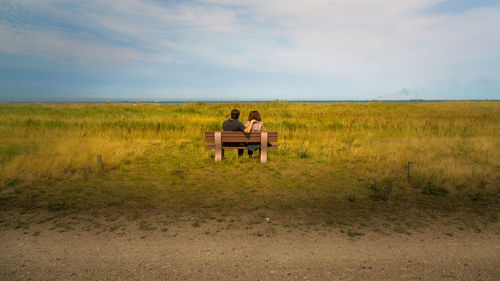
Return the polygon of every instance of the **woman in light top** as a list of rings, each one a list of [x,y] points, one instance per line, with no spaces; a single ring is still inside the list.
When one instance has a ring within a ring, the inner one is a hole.
[[[259,132],[264,130],[264,125],[262,121],[261,117],[258,111],[251,111],[249,114],[249,119],[250,120],[245,123],[245,127],[246,127],[244,131],[246,133],[255,132]],[[261,143],[248,143],[248,154],[251,159],[254,151],[258,149],[260,154]]]

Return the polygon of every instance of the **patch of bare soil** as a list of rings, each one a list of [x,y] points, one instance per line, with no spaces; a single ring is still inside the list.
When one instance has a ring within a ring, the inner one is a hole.
[[[44,219],[25,225],[11,225],[0,230],[0,280],[226,280],[230,279],[241,280],[500,280],[500,233],[499,222],[492,222],[478,229],[462,227],[452,223],[437,223],[419,228],[412,228],[410,224],[394,224],[388,228],[374,229],[367,225],[365,230],[346,225],[310,227],[273,224],[268,218],[261,218],[263,222],[248,220],[235,221],[213,219],[202,222],[190,221],[167,223],[162,227],[156,227],[147,223],[148,219],[141,218],[136,221],[109,218],[106,227],[97,221],[78,219],[89,223],[77,227],[70,217]]]

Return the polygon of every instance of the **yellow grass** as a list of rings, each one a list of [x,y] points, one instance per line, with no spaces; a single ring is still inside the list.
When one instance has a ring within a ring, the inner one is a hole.
[[[128,195],[121,199],[148,194],[155,198],[168,198],[173,194],[191,194],[193,200],[207,194],[222,197],[254,189],[263,196],[274,195],[286,197],[313,196],[344,196],[351,193],[363,197],[369,195],[369,184],[388,179],[397,190],[413,190],[431,182],[450,193],[465,192],[497,192],[500,185],[500,102],[458,102],[407,104],[370,103],[366,104],[305,104],[278,102],[265,103],[215,104],[191,103],[183,105],[130,104],[0,104],[0,184],[5,188],[18,187],[21,193],[34,186],[40,189],[54,190],[55,186],[79,186],[81,193],[91,185],[111,186],[107,192],[113,196]],[[219,129],[233,107],[241,109],[243,122],[250,110],[259,110],[268,131],[279,131],[279,149],[271,152],[268,165],[260,165],[257,160],[237,159],[233,151],[226,152],[227,159],[221,164],[213,163],[213,151],[206,149],[203,132]],[[407,182],[407,162],[413,162],[412,183]],[[97,164],[96,155],[102,155],[104,170]],[[71,195],[67,195],[64,200],[71,200]],[[252,177],[243,177],[248,172]]]

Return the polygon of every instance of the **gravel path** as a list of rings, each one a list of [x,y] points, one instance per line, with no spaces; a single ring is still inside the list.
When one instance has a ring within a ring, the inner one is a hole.
[[[21,230],[8,229],[0,232],[0,280],[227,280],[231,279],[240,280],[500,280],[500,234],[497,222],[480,233],[464,231],[451,235],[431,229],[421,233],[406,234],[394,233],[387,235],[374,232],[353,239],[339,232],[320,233],[316,232],[305,233],[300,231],[278,233],[268,236],[256,236],[245,230],[227,230],[214,236],[206,235],[200,228],[184,227],[174,235],[156,230],[147,232],[137,230],[121,237],[109,232],[98,234],[90,232],[70,231],[63,233],[42,229],[39,235],[26,234]]]

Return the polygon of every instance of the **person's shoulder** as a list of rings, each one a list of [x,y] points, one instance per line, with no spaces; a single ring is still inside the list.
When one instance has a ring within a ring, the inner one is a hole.
[[[223,131],[230,130],[231,122],[230,124],[230,119],[225,120],[222,124],[222,127]]]
[[[222,123],[224,124],[228,124],[232,123],[233,120],[229,119],[226,120]]]

